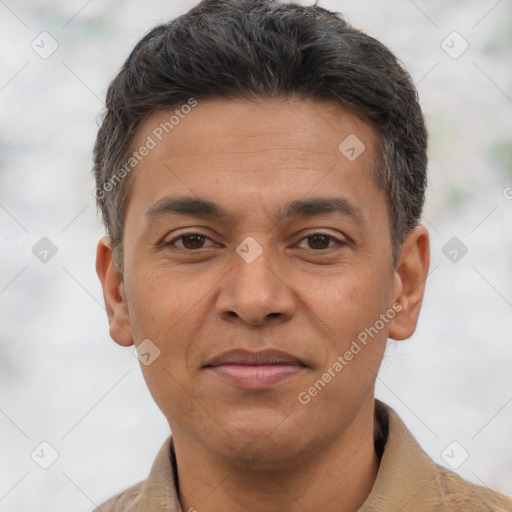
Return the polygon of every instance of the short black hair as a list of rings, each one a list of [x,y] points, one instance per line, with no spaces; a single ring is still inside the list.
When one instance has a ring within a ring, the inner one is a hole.
[[[401,245],[412,228],[419,223],[425,198],[427,157],[427,135],[416,89],[406,69],[382,43],[349,25],[340,15],[315,5],[307,6],[270,0],[204,0],[185,14],[154,28],[138,42],[107,91],[106,108],[94,148],[94,167],[97,200],[112,247],[117,268],[122,273],[122,244],[125,208],[129,179],[119,179],[127,174],[126,163],[129,159],[136,131],[142,121],[153,112],[171,110],[193,101],[210,99],[307,98],[332,101],[344,107],[370,124],[378,136],[377,161],[372,170],[372,176],[377,186],[385,192],[389,214],[394,266]]]

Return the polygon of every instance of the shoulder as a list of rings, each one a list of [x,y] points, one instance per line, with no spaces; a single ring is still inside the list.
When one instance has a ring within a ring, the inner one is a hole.
[[[443,495],[445,504],[450,506],[450,510],[464,512],[486,512],[490,511],[495,512],[512,512],[512,499],[504,495],[481,486],[473,484],[459,477],[456,473],[436,464],[439,488]]]
[[[387,510],[395,510],[421,512],[512,512],[512,499],[488,488],[473,484],[465,480],[452,471],[436,463],[421,447],[394,410],[376,399],[375,417],[376,423],[376,448],[378,453],[382,452],[381,460],[378,474],[372,490],[366,502],[359,512],[373,512]]]
[[[138,503],[145,481],[142,481],[113,497],[94,510],[94,512],[134,512],[138,510]]]
[[[169,436],[160,449],[152,465],[148,478],[118,494],[101,505],[93,512],[141,512],[161,510],[180,511],[181,507],[179,503],[177,484],[177,470],[175,466],[175,456],[172,436]]]

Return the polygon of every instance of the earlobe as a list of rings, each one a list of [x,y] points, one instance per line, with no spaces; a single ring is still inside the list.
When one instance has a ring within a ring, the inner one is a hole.
[[[105,305],[109,322],[109,328],[112,339],[121,346],[129,346],[133,344],[129,314],[126,299],[123,282],[113,262],[111,245],[109,237],[105,236],[98,241],[96,260],[96,270],[102,286]]]
[[[397,290],[394,302],[400,304],[401,308],[390,324],[388,336],[396,340],[403,340],[412,336],[416,328],[425,290],[426,281],[430,263],[430,247],[428,230],[423,226],[417,226],[411,230],[407,238],[403,243],[395,275]]]

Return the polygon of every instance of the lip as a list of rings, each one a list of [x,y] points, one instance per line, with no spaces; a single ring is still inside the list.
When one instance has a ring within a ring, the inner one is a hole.
[[[204,368],[226,381],[238,387],[246,389],[264,389],[276,385],[301,373],[306,367],[304,363],[296,357],[283,351],[273,350],[267,350],[256,352],[236,349],[224,352],[214,357]]]
[[[286,365],[296,365],[305,366],[303,362],[298,358],[288,353],[277,350],[269,349],[257,352],[252,352],[247,350],[237,349],[223,352],[216,356],[207,363],[206,367],[213,367],[221,365],[236,365],[259,366]]]

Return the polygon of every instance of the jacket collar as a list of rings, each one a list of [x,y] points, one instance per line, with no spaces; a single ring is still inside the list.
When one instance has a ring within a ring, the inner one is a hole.
[[[375,400],[375,444],[378,455],[382,454],[378,474],[370,494],[358,512],[374,512],[386,510],[423,510],[426,503],[437,504],[435,510],[439,512],[446,510],[443,504],[438,467],[422,449],[393,409],[379,400]],[[155,460],[148,478],[142,485],[139,496],[133,504],[137,510],[151,510],[165,512],[182,512],[178,494],[177,469],[172,435],[170,436],[160,450]]]
[[[358,512],[374,512],[386,510],[400,511],[413,510],[425,510],[427,502],[432,505],[437,504],[435,510],[440,512],[444,510],[442,494],[438,479],[439,475],[438,467],[419,445],[415,439],[393,409],[379,400],[375,400],[375,410],[376,426],[383,428],[384,433],[382,437],[383,451],[377,477],[370,493]]]

